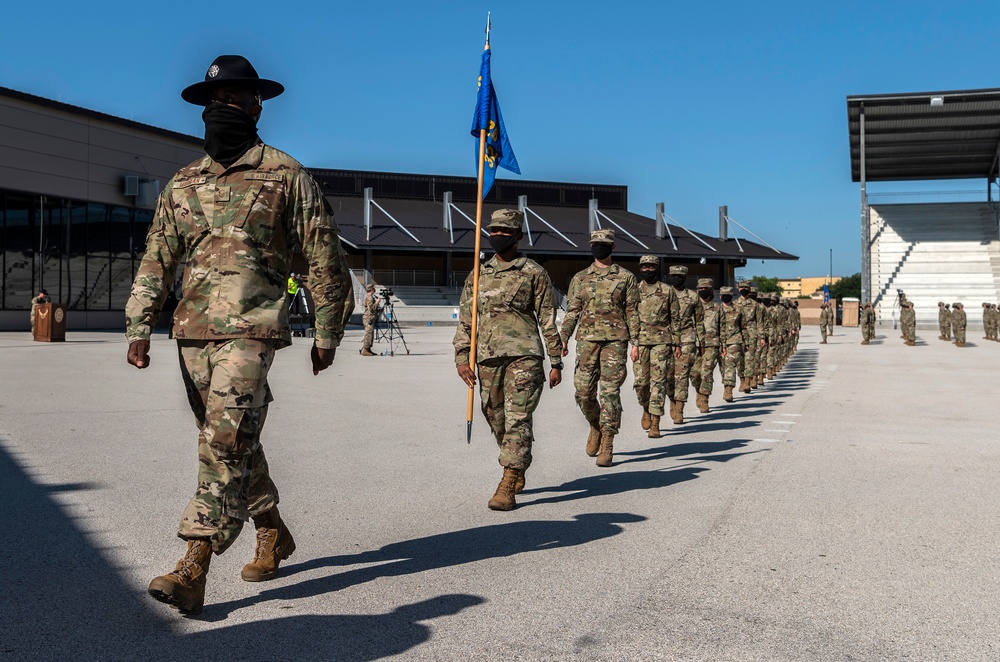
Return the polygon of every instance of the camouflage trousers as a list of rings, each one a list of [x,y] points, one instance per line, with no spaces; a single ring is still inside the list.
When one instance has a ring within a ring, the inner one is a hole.
[[[862,327],[863,340],[872,340],[875,336],[875,332],[874,325],[868,324],[863,324]]]
[[[828,325],[824,324],[820,324],[820,328],[822,340],[827,340],[828,334],[832,336],[832,329],[828,329]]]
[[[765,364],[767,368],[773,368],[777,366],[780,349],[776,340],[769,340],[766,354],[766,362]]]
[[[902,325],[901,332],[905,340],[910,341],[916,341],[916,328],[915,324],[905,324],[907,325]]]
[[[736,380],[738,372],[741,372],[741,367],[745,353],[741,344],[731,344],[726,346],[726,351],[725,355],[721,360],[721,368],[724,386],[736,386]]]
[[[707,346],[703,348],[702,356],[696,356],[691,369],[690,375],[691,383],[697,393],[704,395],[711,395],[714,385],[714,376],[715,368],[719,361],[720,348],[717,346]]]
[[[672,401],[686,402],[688,398],[689,382],[694,361],[698,358],[696,346],[692,343],[682,343],[680,358],[675,359],[667,386],[667,392],[670,396]]]
[[[953,326],[954,336],[956,342],[966,343],[966,327],[962,326]]]
[[[576,348],[576,363],[574,375],[575,398],[578,405],[586,418],[591,425],[613,434],[619,433],[622,408],[620,394],[620,388],[627,376],[627,363],[628,345],[627,341],[590,341],[578,340]]]
[[[947,323],[943,322],[939,322],[939,327],[940,335],[947,339],[951,340],[951,325]]]
[[[756,359],[756,350],[759,346],[759,338],[751,338],[742,352],[741,359],[738,365],[739,369],[739,377],[742,378],[746,377],[749,378],[757,374]]]
[[[237,537],[248,518],[267,511],[278,504],[278,492],[270,477],[260,438],[271,396],[266,377],[275,353],[275,342],[271,340],[249,339],[213,340],[178,340],[178,346],[181,370],[187,395],[199,429],[198,452],[199,457],[198,484],[195,494],[183,512],[178,534],[182,539],[209,538],[217,555],[223,553]]]
[[[366,349],[371,350],[374,340],[375,321],[376,321],[375,317],[364,316],[363,319],[364,329],[363,348]]]
[[[531,452],[533,439],[532,416],[537,407],[546,381],[542,357],[532,356],[489,358],[477,365],[482,411],[487,420],[500,448],[499,465],[516,469],[526,469],[530,466],[532,458]]]
[[[667,396],[667,380],[673,365],[674,347],[666,344],[644,345],[638,347],[639,358],[633,365],[634,387],[638,401],[645,411],[658,416],[662,416],[664,412],[664,406]]]

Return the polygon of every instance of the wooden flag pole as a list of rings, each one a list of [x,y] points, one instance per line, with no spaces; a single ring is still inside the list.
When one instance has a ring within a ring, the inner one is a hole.
[[[475,245],[473,267],[473,279],[470,346],[470,367],[474,375],[476,371],[477,357],[478,307],[479,281],[482,227],[483,198],[487,128],[481,128],[479,138],[480,144],[479,149],[476,218]],[[471,443],[471,436],[474,406],[475,391],[474,387],[470,387],[468,392],[467,413],[467,443]],[[484,50],[489,50],[489,21],[488,19],[487,40]],[[489,82],[483,81],[483,85]]]

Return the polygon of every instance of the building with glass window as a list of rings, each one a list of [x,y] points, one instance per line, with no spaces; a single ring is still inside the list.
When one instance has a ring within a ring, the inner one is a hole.
[[[31,298],[43,287],[54,301],[68,306],[68,328],[123,329],[125,307],[160,190],[179,168],[205,155],[201,139],[0,87],[0,330],[28,330]],[[312,168],[312,172],[335,213],[345,251],[358,281],[401,288],[431,287],[444,289],[443,303],[453,303],[474,261],[476,178]],[[665,264],[687,264],[691,286],[698,277],[713,277],[717,286],[733,283],[734,271],[752,259],[798,259],[775,248],[731,235],[724,206],[720,210],[718,237],[703,234],[670,223],[661,203],[650,217],[628,211],[628,186],[500,179],[484,201],[484,219],[498,207],[518,207],[526,213],[525,239],[520,248],[549,271],[556,289],[564,291],[574,273],[591,263],[589,231],[603,227],[616,229],[616,262],[637,271],[639,256],[649,253],[659,255]],[[292,268],[304,272],[307,267],[301,258]],[[481,236],[484,251],[488,249],[485,230]]]

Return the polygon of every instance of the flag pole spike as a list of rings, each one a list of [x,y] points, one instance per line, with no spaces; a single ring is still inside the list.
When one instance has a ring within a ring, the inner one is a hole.
[[[486,37],[486,47],[488,48],[490,44],[490,38],[491,24],[490,15],[492,14],[488,11],[487,23],[485,31]]]
[[[471,443],[472,421],[468,421],[467,424],[467,444],[471,444]]]

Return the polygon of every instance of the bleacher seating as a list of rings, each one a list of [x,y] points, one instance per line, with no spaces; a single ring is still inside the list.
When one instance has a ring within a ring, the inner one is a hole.
[[[903,204],[871,205],[872,241],[872,297],[881,320],[891,320],[899,288],[913,302],[919,324],[937,324],[938,301],[963,303],[970,324],[981,324],[982,302],[1000,302],[1000,245],[995,208],[989,202],[975,203]]]

